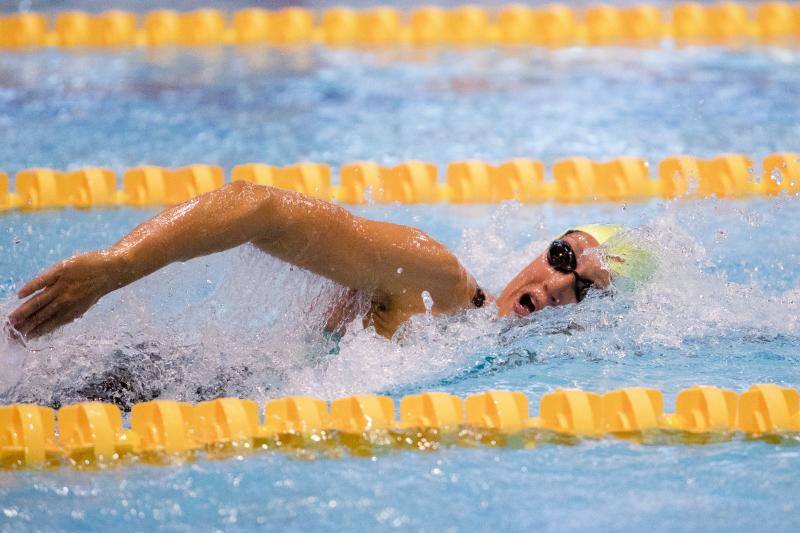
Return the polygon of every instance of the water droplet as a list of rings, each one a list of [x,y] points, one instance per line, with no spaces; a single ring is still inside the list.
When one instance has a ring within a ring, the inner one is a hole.
[[[426,310],[426,314],[430,314],[434,303],[432,297],[428,291],[423,291],[421,294],[424,306]]]

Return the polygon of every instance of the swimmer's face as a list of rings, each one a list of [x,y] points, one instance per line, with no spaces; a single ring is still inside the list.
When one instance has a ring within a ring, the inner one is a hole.
[[[496,301],[500,317],[514,312],[517,316],[526,316],[547,307],[576,303],[584,296],[589,284],[598,288],[607,288],[610,282],[610,274],[602,265],[601,257],[597,251],[598,242],[595,238],[585,232],[571,232],[560,239],[560,243],[551,252],[551,246],[536,258],[510,281]],[[559,267],[559,258],[566,259],[564,254],[568,255],[569,249],[574,252],[575,268],[573,272],[565,272]]]

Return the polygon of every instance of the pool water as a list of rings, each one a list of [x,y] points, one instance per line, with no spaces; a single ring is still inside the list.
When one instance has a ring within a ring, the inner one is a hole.
[[[106,297],[82,319],[25,347],[0,339],[0,403],[26,400],[55,406],[103,393],[121,405],[156,397],[195,401],[224,394],[264,400],[290,394],[311,394],[327,399],[354,393],[383,393],[396,398],[427,389],[463,395],[495,388],[522,390],[533,400],[560,386],[599,391],[640,384],[662,389],[669,411],[679,390],[699,383],[741,390],[758,381],[800,387],[800,202],[794,197],[742,201],[716,200],[583,205],[403,206],[354,206],[356,214],[418,226],[453,249],[483,286],[495,293],[557,233],[582,222],[611,221],[627,224],[657,257],[661,269],[646,287],[633,291],[621,286],[611,298],[594,294],[579,306],[549,309],[523,320],[498,320],[490,307],[449,318],[416,317],[390,342],[353,323],[337,347],[321,334],[325,308],[342,289],[246,247],[171,267]],[[173,166],[203,162],[230,166],[251,161],[285,164],[306,159],[340,165],[361,158],[388,164],[416,158],[439,164],[472,157],[493,162],[528,156],[548,162],[573,154],[597,159],[634,154],[652,161],[678,152],[706,157],[725,152],[743,152],[757,159],[773,151],[798,151],[800,139],[800,52],[789,50],[670,49],[479,50],[455,52],[236,49],[142,50],[114,54],[55,51],[0,55],[0,167],[11,174],[25,167],[75,168],[96,164],[120,170],[145,163]],[[431,453],[391,452],[368,458],[302,460],[275,453],[175,467],[138,466],[104,472],[0,472],[0,530],[107,528],[189,530],[202,523],[208,529],[284,528],[290,530],[412,529],[417,530],[797,530],[800,525],[800,449],[790,437],[778,444],[743,440],[698,446],[645,446],[611,440],[525,449],[453,448]],[[0,312],[5,315],[18,304],[13,294],[34,273],[73,253],[110,245],[155,210],[92,210],[0,214]],[[111,392],[101,385],[116,375]]]

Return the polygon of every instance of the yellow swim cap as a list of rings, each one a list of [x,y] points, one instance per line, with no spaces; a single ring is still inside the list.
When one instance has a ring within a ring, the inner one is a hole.
[[[628,278],[636,282],[645,281],[651,277],[656,267],[656,261],[651,253],[635,242],[624,226],[615,224],[592,224],[574,227],[569,231],[580,231],[588,234],[595,238],[605,251],[608,259],[608,267],[613,275]]]
[[[609,224],[605,225],[597,224],[589,224],[591,225],[586,225],[574,227],[569,231],[578,231],[586,233],[590,235],[596,239],[601,246],[603,244],[623,230],[625,228],[620,225]]]

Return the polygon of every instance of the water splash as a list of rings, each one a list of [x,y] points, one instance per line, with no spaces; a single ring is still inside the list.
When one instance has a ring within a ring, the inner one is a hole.
[[[593,293],[580,305],[545,310],[525,319],[498,319],[492,304],[451,317],[415,316],[397,332],[392,342],[379,336],[358,317],[348,324],[344,337],[324,333],[329,308],[348,293],[342,287],[247,247],[171,267],[108,296],[82,319],[48,337],[22,345],[4,338],[0,342],[0,402],[32,401],[56,404],[98,397],[125,405],[157,397],[190,400],[232,395],[264,399],[289,394],[311,394],[327,398],[346,394],[415,388],[500,373],[509,366],[537,364],[559,358],[622,359],[651,351],[675,348],[690,356],[713,342],[739,342],[747,338],[797,337],[800,332],[800,291],[796,288],[773,295],[756,281],[733,283],[689,229],[692,223],[713,224],[717,203],[707,202],[694,207],[660,206],[647,223],[632,231],[635,239],[655,256],[660,267],[652,279],[635,291],[618,282],[609,295]],[[546,213],[509,204],[496,208],[483,228],[464,229],[456,249],[465,264],[487,290],[494,293],[564,228],[545,224]],[[719,207],[740,210],[735,214],[747,227],[773,223],[760,212],[740,207]],[[0,312],[8,313],[17,303],[12,297],[0,303]],[[722,246],[731,239],[716,239],[713,246]],[[361,301],[359,309],[363,313],[369,301]]]

